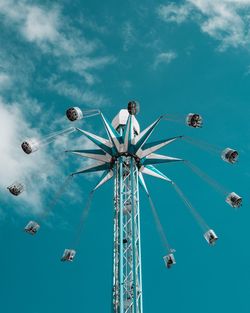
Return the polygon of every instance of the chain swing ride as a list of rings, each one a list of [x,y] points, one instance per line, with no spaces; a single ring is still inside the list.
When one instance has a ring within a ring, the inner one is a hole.
[[[170,268],[176,264],[175,251],[170,245],[145,182],[144,175],[149,175],[163,180],[172,185],[203,231],[205,240],[212,246],[216,244],[218,238],[214,230],[210,228],[177,184],[157,169],[154,165],[172,162],[182,162],[217,191],[224,196],[226,202],[233,208],[239,208],[242,204],[242,198],[234,192],[230,192],[192,163],[182,159],[159,154],[155,152],[177,140],[184,140],[212,153],[220,153],[223,161],[232,164],[237,162],[239,155],[237,150],[230,148],[223,149],[222,153],[219,148],[192,138],[184,136],[178,136],[152,142],[147,141],[161,120],[181,121],[180,117],[168,115],[163,115],[141,132],[136,116],[139,111],[139,104],[135,101],[130,101],[127,108],[120,111],[111,124],[99,110],[82,110],[78,107],[69,108],[66,112],[66,116],[71,122],[100,115],[109,139],[106,139],[81,129],[72,127],[52,134],[40,140],[30,139],[23,142],[21,146],[25,154],[30,154],[50,143],[60,136],[64,136],[74,132],[78,132],[86,137],[96,145],[97,149],[79,150],[69,150],[65,152],[94,160],[93,164],[68,176],[62,186],[55,195],[42,218],[46,218],[62,194],[75,176],[86,173],[103,171],[104,174],[90,193],[81,217],[75,240],[71,249],[65,249],[61,261],[73,261],[76,254],[76,247],[80,240],[82,228],[86,222],[93,197],[96,190],[112,178],[114,182],[114,217],[113,252],[113,287],[112,294],[113,304],[112,313],[143,313],[141,257],[140,211],[139,186],[144,190],[148,198],[156,226],[167,253],[164,259],[166,267]],[[203,120],[200,114],[190,112],[185,119],[187,126],[195,128],[202,128]],[[15,181],[8,188],[11,194],[18,197],[25,189],[24,184]],[[29,234],[34,235],[39,231],[41,221],[29,221],[24,230]]]

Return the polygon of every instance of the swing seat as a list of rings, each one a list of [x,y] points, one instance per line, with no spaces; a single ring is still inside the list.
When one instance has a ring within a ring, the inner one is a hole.
[[[36,139],[32,139],[28,141],[24,141],[21,145],[22,150],[27,154],[31,154],[33,152],[37,151],[39,148],[39,144]]]
[[[169,253],[169,254],[163,257],[166,267],[169,269],[174,265],[176,264],[175,258],[173,253]]]
[[[134,115],[138,114],[140,109],[139,104],[138,102],[134,101],[130,101],[128,104],[128,111],[130,115]]]
[[[224,161],[232,164],[236,163],[238,159],[239,155],[238,151],[235,150],[230,148],[225,148],[227,149],[223,150],[221,156]]]
[[[26,231],[24,232],[30,233],[28,234],[34,235],[36,234],[40,227],[40,226],[37,222],[33,221],[30,221],[26,226],[24,230]]]
[[[218,239],[217,235],[215,233],[212,229],[208,230],[204,235],[204,236],[206,240],[209,244],[210,245],[215,245],[215,244]]]
[[[79,107],[72,107],[70,108],[66,111],[66,115],[67,117],[70,121],[74,121],[79,120],[83,118],[83,113]]]
[[[61,260],[61,261],[65,262],[63,261],[68,261],[72,262],[76,254],[76,251],[72,249],[65,249],[62,257]]]
[[[186,124],[191,127],[196,128],[201,128],[203,123],[203,119],[202,119],[201,115],[200,115],[196,113],[189,113],[186,118]]]
[[[7,188],[11,194],[15,195],[13,196],[18,196],[24,191],[24,187],[21,183],[17,182],[12,183],[10,186],[7,187]]]
[[[231,207],[238,208],[242,206],[242,198],[234,192],[232,192],[227,196],[226,201]]]

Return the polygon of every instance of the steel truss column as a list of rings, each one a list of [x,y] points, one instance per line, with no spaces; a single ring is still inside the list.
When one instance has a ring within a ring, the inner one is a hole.
[[[142,288],[141,265],[140,229],[139,199],[138,176],[138,170],[133,157],[122,156],[116,161],[115,172],[114,200],[115,205],[114,216],[114,250],[113,273],[113,313],[142,313]]]

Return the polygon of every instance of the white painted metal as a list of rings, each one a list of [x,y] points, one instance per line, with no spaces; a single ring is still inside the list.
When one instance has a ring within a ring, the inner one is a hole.
[[[97,189],[104,184],[113,177],[114,173],[113,170],[110,170],[104,178],[98,183],[94,189],[95,190]]]
[[[117,129],[121,126],[125,126],[127,122],[129,115],[128,111],[127,109],[123,109],[116,115],[117,116],[113,119],[112,124],[115,129]],[[136,118],[134,118],[134,130],[138,135],[140,132],[140,127],[138,122]]]
[[[103,144],[107,146],[108,147],[112,147],[112,143],[108,140],[96,135],[91,133],[78,128],[75,128],[79,131],[83,133],[87,136],[91,137],[96,140],[101,142]]]
[[[110,162],[111,160],[111,156],[107,153],[103,154],[105,155],[93,153],[77,152],[72,152],[73,154],[88,158],[97,160],[105,163],[106,162]]]
[[[177,137],[177,138],[169,139],[164,142],[157,145],[155,145],[150,148],[144,150],[138,151],[137,156],[138,154],[138,157],[142,158],[147,156],[163,147],[171,143],[177,139],[178,138],[179,138],[181,137]]]
[[[171,157],[170,156],[162,155],[153,153],[149,155],[145,158],[148,159],[156,159],[170,161],[180,161],[183,159]]]
[[[171,180],[169,178],[158,171],[155,171],[149,167],[144,167],[143,165],[140,169],[140,173],[141,171],[144,175],[145,174],[156,177],[157,178],[159,178],[165,180],[169,182],[171,182]]]

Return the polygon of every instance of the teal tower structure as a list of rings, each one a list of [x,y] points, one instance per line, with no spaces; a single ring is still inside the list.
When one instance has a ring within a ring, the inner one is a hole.
[[[72,153],[95,160],[92,165],[73,174],[74,175],[91,172],[104,171],[103,175],[93,191],[94,191],[112,178],[114,182],[114,226],[113,249],[113,278],[112,301],[112,313],[143,313],[143,305],[142,271],[141,252],[140,209],[139,189],[140,185],[148,195],[148,192],[143,175],[147,174],[166,181],[172,183],[170,179],[155,168],[154,164],[181,161],[181,159],[154,153],[159,149],[181,137],[169,138],[149,143],[148,139],[161,120],[162,116],[141,132],[140,127],[135,115],[124,109],[120,111],[111,123],[100,113],[103,122],[109,139],[106,139],[78,128],[76,129],[93,142],[99,148],[88,150],[71,150]]]

